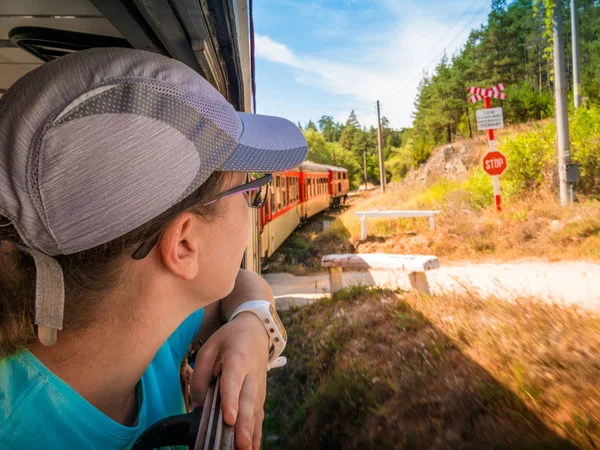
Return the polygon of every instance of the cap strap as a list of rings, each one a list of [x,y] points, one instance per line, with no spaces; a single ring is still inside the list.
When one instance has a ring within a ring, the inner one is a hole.
[[[20,246],[19,248],[33,257],[36,268],[36,310],[35,322],[38,326],[38,338],[43,345],[50,346],[56,343],[57,337],[57,330],[61,330],[63,326],[64,306],[64,281],[62,269],[55,259],[47,255],[29,247]]]

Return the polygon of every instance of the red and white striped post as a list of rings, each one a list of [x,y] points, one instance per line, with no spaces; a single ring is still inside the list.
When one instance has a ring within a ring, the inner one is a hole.
[[[500,183],[499,179],[499,175],[492,176],[493,183],[493,187],[496,207],[498,211],[501,211]],[[494,152],[495,148],[494,129],[487,129],[490,147],[490,152]],[[491,98],[486,96],[484,99],[485,107],[487,109],[491,108]]]
[[[494,128],[487,128],[490,147],[490,151],[485,156],[483,160],[483,169],[492,177],[496,208],[499,212],[501,209],[500,183],[499,176],[503,173],[507,166],[507,161],[505,156],[499,152],[495,150]],[[506,86],[501,83],[489,89],[478,88],[474,87],[469,87],[467,91],[475,95],[469,98],[469,102],[474,103],[484,99],[485,109],[491,109],[491,98],[506,99],[507,95],[502,92]]]

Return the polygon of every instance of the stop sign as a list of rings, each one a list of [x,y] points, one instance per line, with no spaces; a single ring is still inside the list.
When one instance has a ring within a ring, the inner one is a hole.
[[[485,172],[491,176],[499,176],[506,170],[507,166],[507,159],[505,155],[498,151],[490,151],[484,156],[483,161],[483,168]]]

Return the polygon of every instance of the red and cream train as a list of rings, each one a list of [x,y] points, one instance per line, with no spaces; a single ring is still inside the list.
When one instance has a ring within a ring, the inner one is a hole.
[[[293,170],[273,174],[273,180],[269,190],[269,198],[260,211],[260,250],[263,266],[268,265],[268,259],[299,224],[318,213],[332,206],[338,206],[346,201],[349,190],[348,172],[345,168],[318,164],[306,161]]]

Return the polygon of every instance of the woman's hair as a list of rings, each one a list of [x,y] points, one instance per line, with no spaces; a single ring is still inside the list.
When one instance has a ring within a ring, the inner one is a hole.
[[[140,244],[165,229],[169,222],[179,214],[186,211],[192,211],[201,217],[209,219],[217,215],[219,202],[201,206],[215,198],[225,183],[228,172],[214,172],[202,186],[185,199],[154,219],[132,231],[112,241],[94,248],[70,255],[59,255],[54,257],[63,269],[65,288],[65,306],[63,327],[72,330],[79,330],[84,328],[97,318],[96,311],[103,296],[116,287],[126,256],[131,255]],[[33,258],[17,248],[5,255],[0,254],[0,359],[15,353],[21,349],[30,345],[37,339],[34,325],[36,272]],[[12,225],[0,227],[0,241],[4,239],[18,245],[23,245]]]

